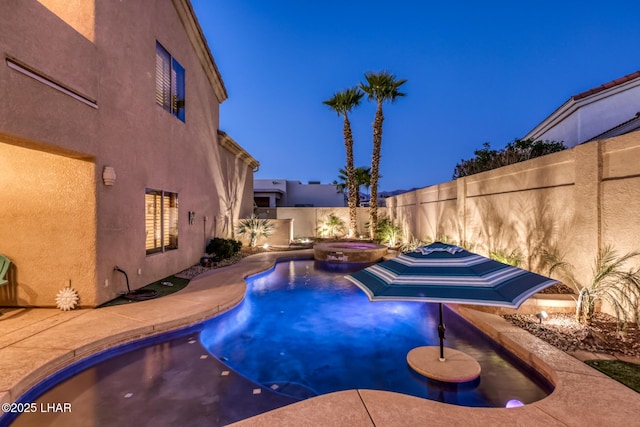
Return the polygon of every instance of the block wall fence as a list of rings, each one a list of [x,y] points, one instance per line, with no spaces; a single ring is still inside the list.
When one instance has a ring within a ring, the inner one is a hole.
[[[610,244],[621,254],[640,249],[640,131],[611,139],[586,143],[561,152],[413,191],[386,199],[388,215],[403,228],[404,235],[426,240],[443,239],[471,244],[475,252],[487,255],[492,251],[519,252],[523,255],[523,267],[544,274],[541,255],[544,250],[554,252],[573,267],[575,277],[584,283],[591,279],[593,266],[599,249]]]
[[[321,226],[326,222],[331,214],[335,215],[341,219],[347,228],[349,223],[349,211],[348,207],[276,207],[278,208],[258,209],[258,217],[263,218],[267,218],[271,220],[275,228],[275,233],[267,238],[261,238],[257,240],[259,245],[266,243],[273,245],[288,245],[296,239],[315,238],[321,236]],[[361,207],[357,209],[357,235],[363,235],[367,234],[366,224],[369,222],[369,209]],[[384,207],[379,210],[384,213]],[[245,240],[241,239],[245,244]]]

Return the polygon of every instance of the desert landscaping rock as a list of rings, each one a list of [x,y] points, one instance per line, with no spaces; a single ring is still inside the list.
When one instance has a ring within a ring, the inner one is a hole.
[[[603,353],[617,356],[621,355],[635,357],[640,357],[640,331],[636,324],[628,324],[625,330],[618,330],[616,319],[609,315],[602,313],[596,313],[590,326],[584,325],[576,321],[572,314],[553,313],[541,323],[534,315],[524,315],[520,314],[504,315],[503,317],[519,327],[526,330],[537,337],[566,352],[585,351],[595,353]]]

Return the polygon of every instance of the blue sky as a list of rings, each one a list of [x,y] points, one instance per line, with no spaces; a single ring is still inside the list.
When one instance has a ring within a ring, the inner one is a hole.
[[[450,180],[456,163],[469,157],[487,141],[496,149],[525,134],[573,95],[640,69],[637,47],[640,41],[639,1],[469,1],[289,0],[191,0],[230,96],[221,106],[220,126],[262,164],[255,177],[331,183],[345,163],[341,118],[321,103],[335,92],[359,84],[365,72],[387,70],[408,81],[403,87],[408,96],[385,105],[380,190],[410,189]],[[350,117],[354,133],[356,166],[370,166],[375,104],[365,101]]]

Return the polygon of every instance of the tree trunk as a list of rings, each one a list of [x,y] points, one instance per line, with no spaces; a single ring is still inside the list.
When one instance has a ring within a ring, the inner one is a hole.
[[[349,120],[346,113],[344,115],[344,126],[343,130],[346,153],[346,164],[348,197],[349,217],[349,223],[348,236],[351,237],[357,233],[357,214],[356,205],[358,196],[356,186],[356,181],[354,164],[353,145],[353,138]]]
[[[595,297],[590,293],[589,289],[585,287],[580,290],[577,301],[576,306],[576,320],[581,323],[589,325],[591,324],[593,318],[593,314],[595,310]]]
[[[373,125],[373,148],[371,174],[371,184],[369,216],[370,237],[375,240],[376,234],[376,230],[378,217],[377,212],[378,185],[379,175],[379,166],[381,158],[382,124],[383,126],[384,117],[382,109],[382,102],[378,101],[376,113]]]

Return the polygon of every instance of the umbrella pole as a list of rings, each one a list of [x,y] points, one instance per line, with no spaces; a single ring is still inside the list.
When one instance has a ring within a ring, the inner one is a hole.
[[[443,312],[442,303],[439,303],[439,317],[438,332],[440,344],[440,355],[439,359],[442,363],[443,362],[445,361],[444,352],[444,344],[443,344],[445,337],[445,327],[443,323]]]

